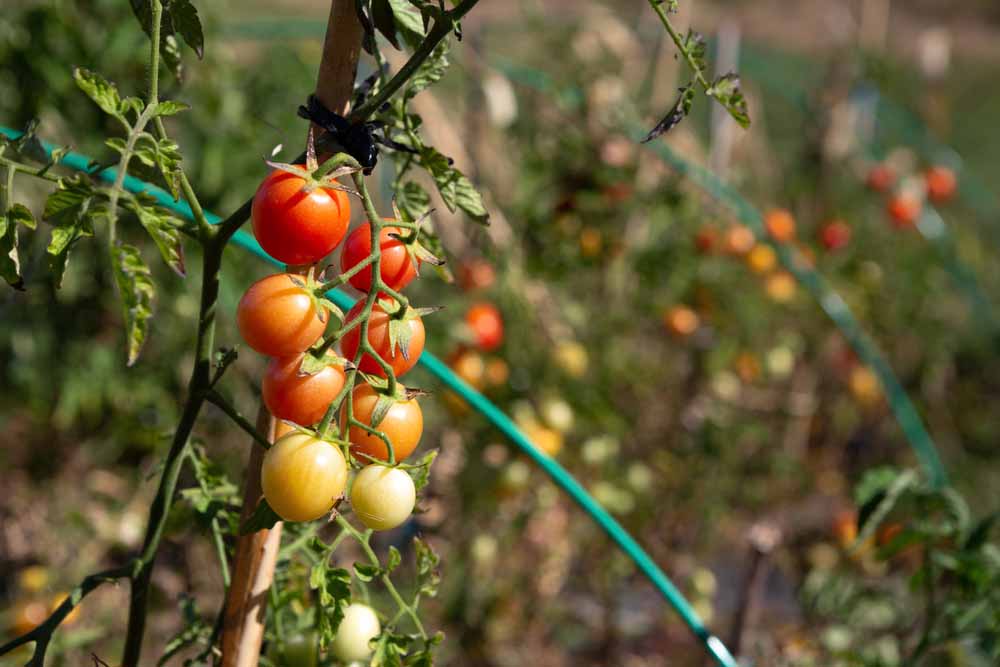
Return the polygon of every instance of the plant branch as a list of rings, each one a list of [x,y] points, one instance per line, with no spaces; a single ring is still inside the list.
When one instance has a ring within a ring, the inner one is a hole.
[[[692,72],[695,78],[706,92],[711,88],[711,85],[705,76],[701,67],[693,57],[683,39],[673,25],[666,11],[662,6],[662,0],[648,0],[649,4],[660,19],[670,37],[685,60]]]
[[[259,444],[265,449],[270,448],[271,444],[267,438],[257,430],[255,426],[245,417],[235,409],[236,408],[215,389],[209,389],[205,394],[205,399],[218,407],[243,430],[247,433]]]
[[[477,4],[478,0],[464,0],[452,9],[439,14],[431,29],[411,56],[395,75],[374,95],[351,113],[348,119],[354,123],[361,123],[377,112],[379,108],[404,86],[407,81],[413,76],[420,66],[431,54],[436,46],[449,34],[460,19]]]

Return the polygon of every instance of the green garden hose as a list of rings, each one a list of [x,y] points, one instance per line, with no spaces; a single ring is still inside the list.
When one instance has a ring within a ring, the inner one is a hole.
[[[526,454],[591,517],[654,585],[718,664],[723,667],[738,667],[738,663],[719,638],[709,631],[683,595],[641,546],[585,489],[562,465],[539,450],[502,410],[456,375],[450,368],[434,355],[425,351],[419,359],[419,364],[484,416],[513,443]],[[186,202],[174,200],[168,192],[127,174],[122,186],[130,192],[150,194],[160,205],[192,220],[194,215]],[[115,181],[116,171],[109,167],[93,175],[93,161],[86,156],[69,151],[60,158],[59,165],[86,172],[108,182]],[[233,238],[233,242],[277,266],[284,266],[267,254],[250,234],[240,229]],[[354,304],[354,299],[346,293],[335,289],[327,294],[339,307],[348,308]],[[0,125],[0,133],[12,139],[22,136],[20,132]],[[222,218],[211,213],[205,213],[210,223],[217,224]],[[42,142],[47,154],[51,155],[53,145]]]

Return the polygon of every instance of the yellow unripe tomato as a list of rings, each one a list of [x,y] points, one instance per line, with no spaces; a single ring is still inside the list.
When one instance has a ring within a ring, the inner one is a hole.
[[[777,259],[777,255],[774,249],[770,246],[766,244],[757,244],[751,250],[746,258],[748,266],[753,272],[760,274],[768,273],[776,267]]]
[[[797,287],[795,278],[792,274],[785,272],[780,272],[770,275],[765,284],[765,290],[768,296],[774,301],[780,303],[789,303],[795,296]]]
[[[855,399],[864,406],[869,407],[878,403],[881,397],[881,387],[878,378],[871,369],[866,366],[857,366],[852,369],[848,380],[848,384],[851,392]]]
[[[700,319],[696,312],[687,306],[674,306],[666,311],[663,315],[663,319],[664,325],[672,335],[683,338],[689,336],[695,332],[700,325]]]
[[[18,581],[21,589],[27,593],[36,593],[41,591],[48,585],[50,578],[48,568],[42,565],[33,565],[23,568],[18,575]]]
[[[600,231],[592,227],[586,227],[580,232],[579,242],[581,253],[584,257],[589,258],[595,257],[601,252],[603,244],[602,236]]]
[[[369,643],[379,635],[381,628],[379,620],[374,610],[366,605],[358,603],[352,603],[344,610],[344,616],[330,645],[331,651],[337,659],[345,663],[366,661],[373,652]]]
[[[562,433],[554,429],[546,427],[537,423],[530,423],[522,427],[529,440],[537,447],[549,456],[556,456],[562,448],[564,439]]]
[[[355,513],[364,525],[373,530],[389,530],[403,523],[412,513],[416,500],[416,489],[411,477],[402,469],[373,464],[365,467],[355,477],[350,494],[351,504]]]
[[[336,500],[343,494],[347,479],[347,464],[341,451],[336,446],[301,432],[292,432],[278,439],[265,455],[261,472],[261,483],[264,496],[273,510],[286,521],[307,521],[319,518],[331,510]]]
[[[586,348],[578,342],[569,340],[564,340],[557,343],[554,352],[554,357],[557,364],[562,370],[572,377],[579,378],[583,376],[586,372],[589,360]]]

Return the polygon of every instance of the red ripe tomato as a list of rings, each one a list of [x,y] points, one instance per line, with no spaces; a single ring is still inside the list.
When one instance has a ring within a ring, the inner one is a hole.
[[[911,227],[916,223],[921,211],[921,203],[913,196],[900,194],[895,196],[890,199],[887,205],[887,211],[890,216],[893,226],[900,229]]]
[[[461,287],[468,291],[478,289],[488,289],[494,284],[496,276],[493,265],[482,259],[477,259],[464,262],[460,265],[459,272],[459,279]]]
[[[503,321],[499,310],[492,304],[483,302],[473,306],[466,312],[465,321],[472,333],[476,346],[485,351],[493,351],[503,343]]]
[[[300,278],[289,274],[274,274],[255,282],[242,297],[237,307],[237,325],[243,339],[253,349],[268,356],[285,357],[300,354],[310,347],[323,333],[326,327],[325,318],[320,320],[320,313],[314,300],[303,286]]]
[[[398,343],[395,349],[390,349],[389,325],[391,317],[377,302],[372,309],[369,323],[368,340],[381,358],[390,364],[396,377],[402,376],[415,365],[424,348],[425,336],[424,326],[419,315],[408,311],[406,322],[410,330],[410,338],[405,357]],[[342,353],[349,360],[354,361],[360,345],[361,325],[358,325],[345,334],[341,342]],[[385,373],[382,368],[370,354],[364,354],[358,366],[362,372],[385,377]],[[355,304],[345,317],[345,322],[349,322],[362,312],[364,305],[363,300]]]
[[[871,169],[868,174],[866,179],[866,183],[869,188],[877,192],[886,192],[894,185],[896,178],[894,170],[889,166],[885,164],[878,164]]]
[[[304,189],[308,181],[299,176],[282,170],[274,170],[260,185],[253,200],[251,216],[255,237],[266,252],[276,260],[292,265],[314,264],[327,255],[340,243],[347,231],[350,218],[350,208],[347,193],[332,188],[318,187],[310,192]]]
[[[372,427],[385,434],[393,446],[396,462],[404,461],[414,451],[422,435],[423,423],[422,411],[416,399],[394,402],[379,424]],[[351,443],[351,452],[361,464],[368,465],[373,457],[388,462],[388,450],[383,440],[359,427],[351,426],[348,437]],[[380,395],[368,384],[361,384],[353,390],[353,416],[360,422],[372,426],[372,417]]]
[[[852,235],[852,230],[843,220],[834,220],[822,227],[820,231],[820,241],[825,248],[830,251],[835,251],[841,249],[849,243]]]
[[[390,237],[390,234],[405,235],[406,231],[397,227],[383,227],[380,233],[381,256],[380,261],[380,277],[389,288],[400,291],[416,277],[418,266],[411,257],[405,244],[400,240]],[[341,258],[341,269],[344,273],[367,259],[371,252],[371,228],[368,222],[349,233],[345,242]],[[372,285],[372,266],[367,266],[349,279],[350,284],[360,291],[368,292]]]
[[[719,240],[719,234],[717,229],[711,226],[704,226],[695,234],[695,244],[699,253],[704,254],[711,254],[717,245]]]
[[[313,375],[300,374],[300,368],[303,358],[303,354],[294,357],[274,358],[269,364],[262,383],[262,398],[270,413],[280,419],[289,421],[305,426],[315,424],[321,420],[334,399],[343,387],[346,379],[342,364],[332,363]]]
[[[927,170],[925,174],[925,181],[928,197],[932,202],[941,203],[950,200],[954,195],[957,189],[957,179],[955,174],[951,169],[941,166],[934,166]]]

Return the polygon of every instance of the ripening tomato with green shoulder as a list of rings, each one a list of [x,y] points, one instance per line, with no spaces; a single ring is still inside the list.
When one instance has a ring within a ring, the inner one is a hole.
[[[261,485],[264,497],[275,512],[285,521],[308,521],[316,519],[329,512],[338,498],[343,494],[347,480],[347,464],[340,449],[332,444],[305,433],[293,432],[280,438],[266,451],[261,470]]]
[[[365,526],[373,530],[382,531],[394,528],[402,524],[412,513],[416,500],[416,488],[409,474],[400,468],[371,464],[362,469],[353,480],[350,493],[350,501],[354,512]]]
[[[408,308],[402,319],[403,324],[409,331],[409,343],[403,346],[397,338],[395,347],[391,345],[390,334],[390,324],[393,319],[398,319],[395,314],[388,313],[381,304],[375,303],[370,314],[367,338],[379,357],[390,365],[396,377],[400,377],[411,369],[417,362],[424,348],[425,330],[420,315],[412,308]],[[346,359],[354,361],[360,346],[361,324],[346,333],[341,340],[342,353]],[[385,372],[381,366],[369,353],[364,353],[358,365],[360,370],[365,373],[386,377]],[[362,299],[345,315],[345,322],[350,322],[363,311],[365,303]]]
[[[286,357],[302,353],[318,340],[325,330],[327,317],[314,296],[307,290],[305,281],[297,275],[282,273],[265,277],[251,285],[241,299],[237,308],[237,326],[244,341],[257,352],[274,357]]]
[[[329,351],[328,356],[330,363],[314,374],[306,374],[300,369],[305,355],[272,359],[267,368],[262,384],[262,397],[266,406],[273,416],[305,426],[309,426],[318,422],[322,419],[330,405],[344,386],[346,378],[344,368],[344,361]]]
[[[379,271],[382,282],[392,289],[398,291],[406,287],[417,275],[420,262],[411,253],[406,244],[397,237],[406,238],[412,231],[393,226],[386,226],[381,229],[379,237],[380,261]],[[341,270],[345,273],[360,264],[370,256],[372,249],[371,224],[367,222],[349,233],[342,250],[341,263]],[[372,268],[369,264],[349,279],[350,285],[363,292],[371,291],[372,284]]]
[[[487,352],[495,350],[503,343],[504,331],[502,315],[496,306],[487,302],[483,302],[474,305],[466,312],[465,322],[471,333],[473,341],[478,348]]]
[[[393,446],[396,462],[404,461],[415,450],[421,438],[423,427],[423,417],[421,408],[416,399],[400,400],[393,399],[394,402],[377,425],[372,424],[376,406],[381,395],[369,384],[360,384],[353,390],[353,415],[355,419],[385,434]],[[351,453],[363,464],[371,463],[372,459],[388,461],[388,450],[383,440],[359,427],[352,425],[348,431],[351,444]],[[342,412],[342,424],[346,419],[346,405]]]
[[[311,182],[301,175],[275,168],[262,182],[253,199],[251,217],[255,237],[265,251],[276,260],[292,265],[303,265],[316,263],[334,250],[346,234],[350,219],[350,207],[347,194],[341,190]],[[295,165],[303,170],[305,166]]]

